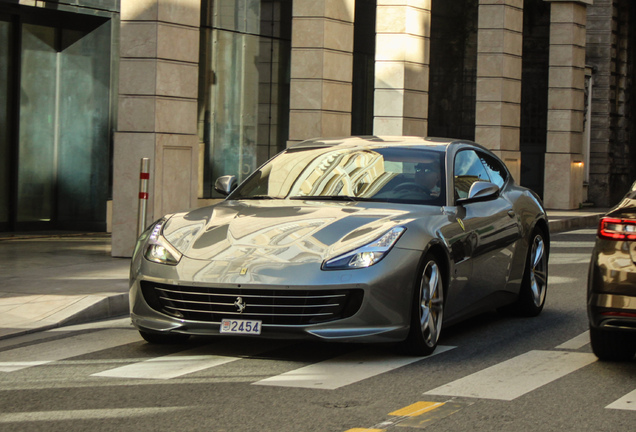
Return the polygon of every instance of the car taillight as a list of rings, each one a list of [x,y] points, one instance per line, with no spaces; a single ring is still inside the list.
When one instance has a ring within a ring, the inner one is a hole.
[[[632,241],[636,240],[636,221],[634,220],[622,219],[605,217],[600,220],[597,234],[599,238],[611,240],[625,240]]]

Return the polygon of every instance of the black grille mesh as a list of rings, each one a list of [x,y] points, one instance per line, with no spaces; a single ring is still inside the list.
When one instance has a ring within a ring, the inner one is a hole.
[[[163,284],[141,280],[141,287],[144,298],[153,309],[165,314],[187,320],[209,322],[219,322],[224,318],[259,320],[264,324],[287,325],[304,325],[321,323],[349,317],[356,313],[362,302],[363,293],[362,289],[304,290],[238,288],[197,287]],[[239,307],[234,303],[243,304],[245,308],[242,313],[238,312]]]

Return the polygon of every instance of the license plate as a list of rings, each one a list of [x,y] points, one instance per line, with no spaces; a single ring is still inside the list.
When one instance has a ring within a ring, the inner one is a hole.
[[[221,325],[220,329],[220,333],[229,334],[251,334],[260,335],[261,333],[262,322],[254,320],[243,320],[227,319],[223,319]]]

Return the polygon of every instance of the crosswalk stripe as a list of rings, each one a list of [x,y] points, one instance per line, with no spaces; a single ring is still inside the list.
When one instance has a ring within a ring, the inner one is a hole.
[[[409,364],[425,359],[421,357],[406,357],[380,353],[365,349],[356,351],[331,359],[294,370],[253,383],[255,385],[325,389],[333,390]],[[433,355],[437,355],[456,347],[438,346]]]
[[[187,409],[189,407],[149,407],[145,408],[102,409],[82,410],[48,411],[8,413],[0,413],[0,423],[26,423],[31,422],[81,420],[123,418],[135,417],[153,415],[168,414],[175,411]]]
[[[105,330],[97,332],[87,333],[59,340],[50,341],[0,352],[0,372],[11,372],[68,358],[87,354],[139,341],[140,337],[136,331],[128,330]]]
[[[629,410],[636,411],[636,389],[606,407],[608,409]]]
[[[185,355],[178,353],[151,359],[141,362],[93,374],[91,376],[118,378],[155,379],[169,379],[239,360],[241,358],[235,357],[229,357],[210,355]]]
[[[551,255],[549,259],[549,265],[574,264],[586,264],[590,262],[591,257],[591,253],[569,253],[567,254],[559,254]]]
[[[592,363],[596,361],[594,354],[566,352],[544,351],[531,351],[526,353],[429,391],[424,394],[504,400],[512,400]]]
[[[564,343],[557,346],[556,349],[563,349],[576,350],[581,348],[589,343],[590,341],[589,331],[586,331],[581,334],[569,340]]]
[[[256,347],[246,346],[244,350],[237,356],[209,355],[209,347],[200,347],[164,356],[158,357],[93,374],[91,376],[119,378],[156,379],[171,379],[195,372],[233,362],[243,358],[259,354],[269,349],[262,346]]]
[[[558,276],[554,276],[550,275],[549,280],[549,286],[553,286],[557,284],[566,284],[573,283],[578,281],[578,279],[571,277]]]
[[[0,372],[12,372],[30,367],[37,366],[49,363],[52,361],[25,361],[27,362],[21,361],[23,362],[0,362]]]

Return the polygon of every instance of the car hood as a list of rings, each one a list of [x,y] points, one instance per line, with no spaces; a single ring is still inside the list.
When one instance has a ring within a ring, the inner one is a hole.
[[[377,203],[356,203],[266,200],[226,201],[219,204],[185,213],[173,214],[164,227],[163,236],[186,257],[197,260],[235,262],[271,261],[300,263],[320,262],[373,241],[395,226],[407,226],[415,217],[408,209],[393,205],[388,209]]]

